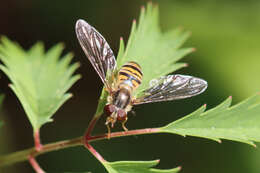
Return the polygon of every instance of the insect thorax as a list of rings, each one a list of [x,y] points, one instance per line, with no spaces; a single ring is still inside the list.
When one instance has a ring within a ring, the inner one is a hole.
[[[116,106],[117,108],[124,109],[130,104],[131,100],[131,91],[129,89],[131,88],[125,87],[121,87],[113,94],[112,103],[112,104]]]
[[[142,75],[141,68],[137,63],[133,62],[127,62],[126,64],[122,66],[118,72],[117,77],[117,79],[114,88],[115,88],[113,93],[109,99],[108,97],[108,102],[114,105],[119,109],[124,109],[127,113],[131,108],[131,103],[133,91],[141,84],[142,79]]]

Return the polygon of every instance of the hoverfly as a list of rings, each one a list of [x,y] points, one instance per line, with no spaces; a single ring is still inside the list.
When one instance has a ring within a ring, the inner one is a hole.
[[[143,74],[141,68],[137,62],[128,62],[118,69],[117,73],[116,66],[117,68],[115,57],[109,45],[102,35],[93,27],[85,21],[81,19],[77,21],[75,28],[77,37],[84,52],[95,69],[105,86],[105,87],[109,94],[105,108],[104,106],[104,111],[107,116],[105,124],[108,129],[108,136],[110,133],[110,123],[112,128],[117,120],[122,123],[122,127],[125,131],[129,130],[125,126],[127,119],[127,114],[131,109],[133,105],[135,105],[153,102],[167,101],[181,99],[191,97],[202,93],[207,87],[207,81],[192,76],[182,75],[170,75],[161,77],[150,81],[150,88],[143,91],[140,97],[136,98],[133,95],[133,91],[136,90],[141,83]]]

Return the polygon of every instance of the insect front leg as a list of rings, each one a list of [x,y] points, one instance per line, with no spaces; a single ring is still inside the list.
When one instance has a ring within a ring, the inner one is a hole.
[[[111,130],[109,125],[111,122],[111,126],[113,129],[114,125],[115,121],[116,123],[116,119],[112,116],[108,116],[110,117],[107,117],[105,124],[107,127],[108,132],[107,133],[107,138],[110,139],[111,135]]]

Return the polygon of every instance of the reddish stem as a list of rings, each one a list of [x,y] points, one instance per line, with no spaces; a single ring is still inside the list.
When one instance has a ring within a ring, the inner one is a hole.
[[[84,144],[87,149],[101,162],[106,162],[106,161],[93,147],[87,142]]]
[[[87,129],[83,139],[84,145],[100,162],[105,162],[106,160],[91,146],[88,141],[89,141],[90,136],[91,138],[91,133],[93,130],[95,126],[97,121],[99,118],[99,116],[94,116],[94,117],[89,124],[88,128]]]
[[[161,129],[159,128],[147,128],[145,129],[141,129],[125,131],[118,132],[114,132],[110,134],[110,138],[112,138],[124,136],[138,135],[145,134],[157,133],[161,131]],[[86,143],[93,141],[99,140],[107,138],[107,134],[103,134],[105,135],[90,136],[84,140],[86,140],[85,143],[86,146]]]
[[[84,136],[84,145],[97,159],[101,162],[106,162],[106,160],[88,143],[95,140],[98,140],[103,139],[108,137],[108,134],[106,134],[98,136],[91,136],[91,133],[94,128],[97,121],[99,117],[100,116],[94,116],[94,117],[91,121],[88,127]],[[148,129],[143,129],[137,130],[125,131],[112,133],[110,134],[110,138],[122,136],[134,135],[150,133],[155,133],[159,131],[161,129],[156,128],[152,129],[150,128]]]
[[[19,162],[26,160],[28,160],[28,156],[35,157],[42,154],[49,152],[66,148],[74,146],[85,145],[85,146],[97,159],[101,161],[105,161],[99,153],[98,154],[89,143],[90,142],[96,141],[98,140],[107,139],[107,134],[101,134],[103,135],[92,136],[88,136],[88,138],[85,138],[85,136],[63,141],[47,144],[44,145],[40,151],[37,151],[35,147],[34,148],[26,149],[28,150],[19,151],[9,154],[0,157],[0,168],[4,166]],[[149,128],[145,129],[142,129],[126,131],[117,132],[111,133],[110,139],[111,138],[113,138],[123,136],[137,135],[153,133],[159,133],[161,132],[160,128]],[[28,161],[32,162],[31,160]]]
[[[39,165],[33,156],[29,155],[29,158],[28,159],[30,163],[34,170],[38,173],[45,173],[45,171],[43,171],[43,170]]]
[[[88,130],[85,136],[84,137],[84,145],[97,159],[101,162],[106,162],[106,161],[89,143],[89,142],[102,139],[107,138],[108,134],[101,135],[97,136],[91,136]],[[141,134],[154,133],[158,132],[161,130],[158,128],[149,128],[145,129],[133,130],[127,131],[115,132],[110,134],[110,138],[118,137],[123,136],[137,135]],[[91,121],[91,123],[88,129],[89,129],[93,128],[96,122],[97,121]],[[95,120],[94,118],[93,120]]]
[[[86,137],[90,136],[91,133],[94,128],[96,123],[98,119],[94,117],[91,121],[86,131],[85,136]]]
[[[34,140],[36,151],[41,151],[42,147],[42,145],[40,139],[40,130],[39,129],[35,131],[34,134]]]

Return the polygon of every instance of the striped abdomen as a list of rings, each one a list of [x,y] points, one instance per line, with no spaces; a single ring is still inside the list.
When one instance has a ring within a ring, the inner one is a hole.
[[[118,73],[117,79],[118,85],[124,84],[129,86],[133,90],[137,88],[141,83],[143,74],[142,75],[141,68],[136,62],[127,62],[126,64],[122,66]]]

